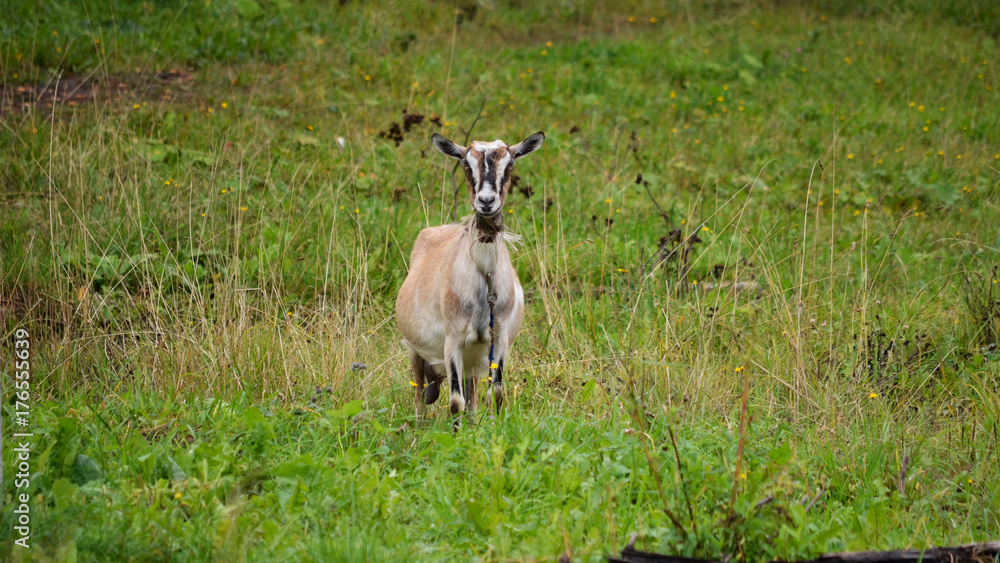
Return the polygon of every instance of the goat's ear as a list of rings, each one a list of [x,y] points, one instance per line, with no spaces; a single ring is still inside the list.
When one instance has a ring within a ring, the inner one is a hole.
[[[530,136],[519,143],[508,148],[509,149],[515,160],[533,152],[540,148],[545,138],[545,133],[540,131]]]
[[[446,155],[459,160],[463,159],[468,149],[456,144],[438,133],[432,136],[432,142],[437,150]]]

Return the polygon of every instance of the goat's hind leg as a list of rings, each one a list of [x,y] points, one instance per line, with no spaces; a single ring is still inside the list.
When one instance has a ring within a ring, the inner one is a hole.
[[[425,405],[434,403],[439,396],[440,384],[441,379],[431,364],[424,359],[411,348],[410,353],[411,370],[416,384],[414,388],[416,413],[418,417],[423,417],[425,413]]]
[[[409,355],[411,371],[414,379],[413,381],[416,385],[413,388],[416,415],[418,419],[423,418],[425,414],[425,404],[424,400],[426,380],[424,367],[426,363],[423,358],[419,356],[415,350],[410,349]]]
[[[490,388],[487,395],[487,405],[492,402],[496,404],[496,411],[499,416],[503,402],[503,384],[504,358],[500,357],[497,361],[497,369],[493,371],[490,383]]]

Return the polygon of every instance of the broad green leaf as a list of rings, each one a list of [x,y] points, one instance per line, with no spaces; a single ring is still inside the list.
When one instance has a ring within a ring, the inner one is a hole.
[[[351,418],[360,413],[363,407],[363,404],[361,400],[355,400],[345,404],[341,409],[343,413],[344,418]]]
[[[81,485],[91,481],[104,478],[99,466],[92,458],[82,454],[76,456],[72,467],[70,480],[75,484]]]
[[[77,485],[73,484],[69,479],[61,478],[54,481],[51,488],[51,493],[56,505],[57,509],[64,509],[71,504],[73,497],[79,489]]]

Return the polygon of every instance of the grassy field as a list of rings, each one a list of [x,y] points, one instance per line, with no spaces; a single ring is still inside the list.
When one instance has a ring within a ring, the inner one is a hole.
[[[638,534],[637,547],[673,554],[752,561],[803,558],[840,550],[914,548],[1000,539],[1000,59],[1000,9],[989,2],[623,2],[342,2],[223,0],[189,2],[0,2],[0,366],[3,388],[4,471],[0,558],[18,560],[476,560],[599,561]],[[527,320],[509,361],[506,411],[452,432],[446,405],[432,408],[428,424],[415,425],[408,362],[392,315],[417,231],[469,213],[467,197],[453,197],[452,163],[431,148],[430,135],[514,142],[540,129],[548,134],[543,148],[518,166],[519,182],[507,203],[507,223],[524,241],[512,254],[527,295]],[[30,340],[29,415],[18,425],[16,340]],[[30,431],[30,485],[16,486],[15,432]],[[18,497],[30,495],[30,550],[15,546]]]

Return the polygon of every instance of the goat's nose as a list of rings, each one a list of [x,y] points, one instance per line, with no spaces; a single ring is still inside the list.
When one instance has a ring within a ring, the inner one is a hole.
[[[478,196],[478,200],[481,205],[487,207],[491,207],[496,200],[496,196],[489,194],[483,194]]]

